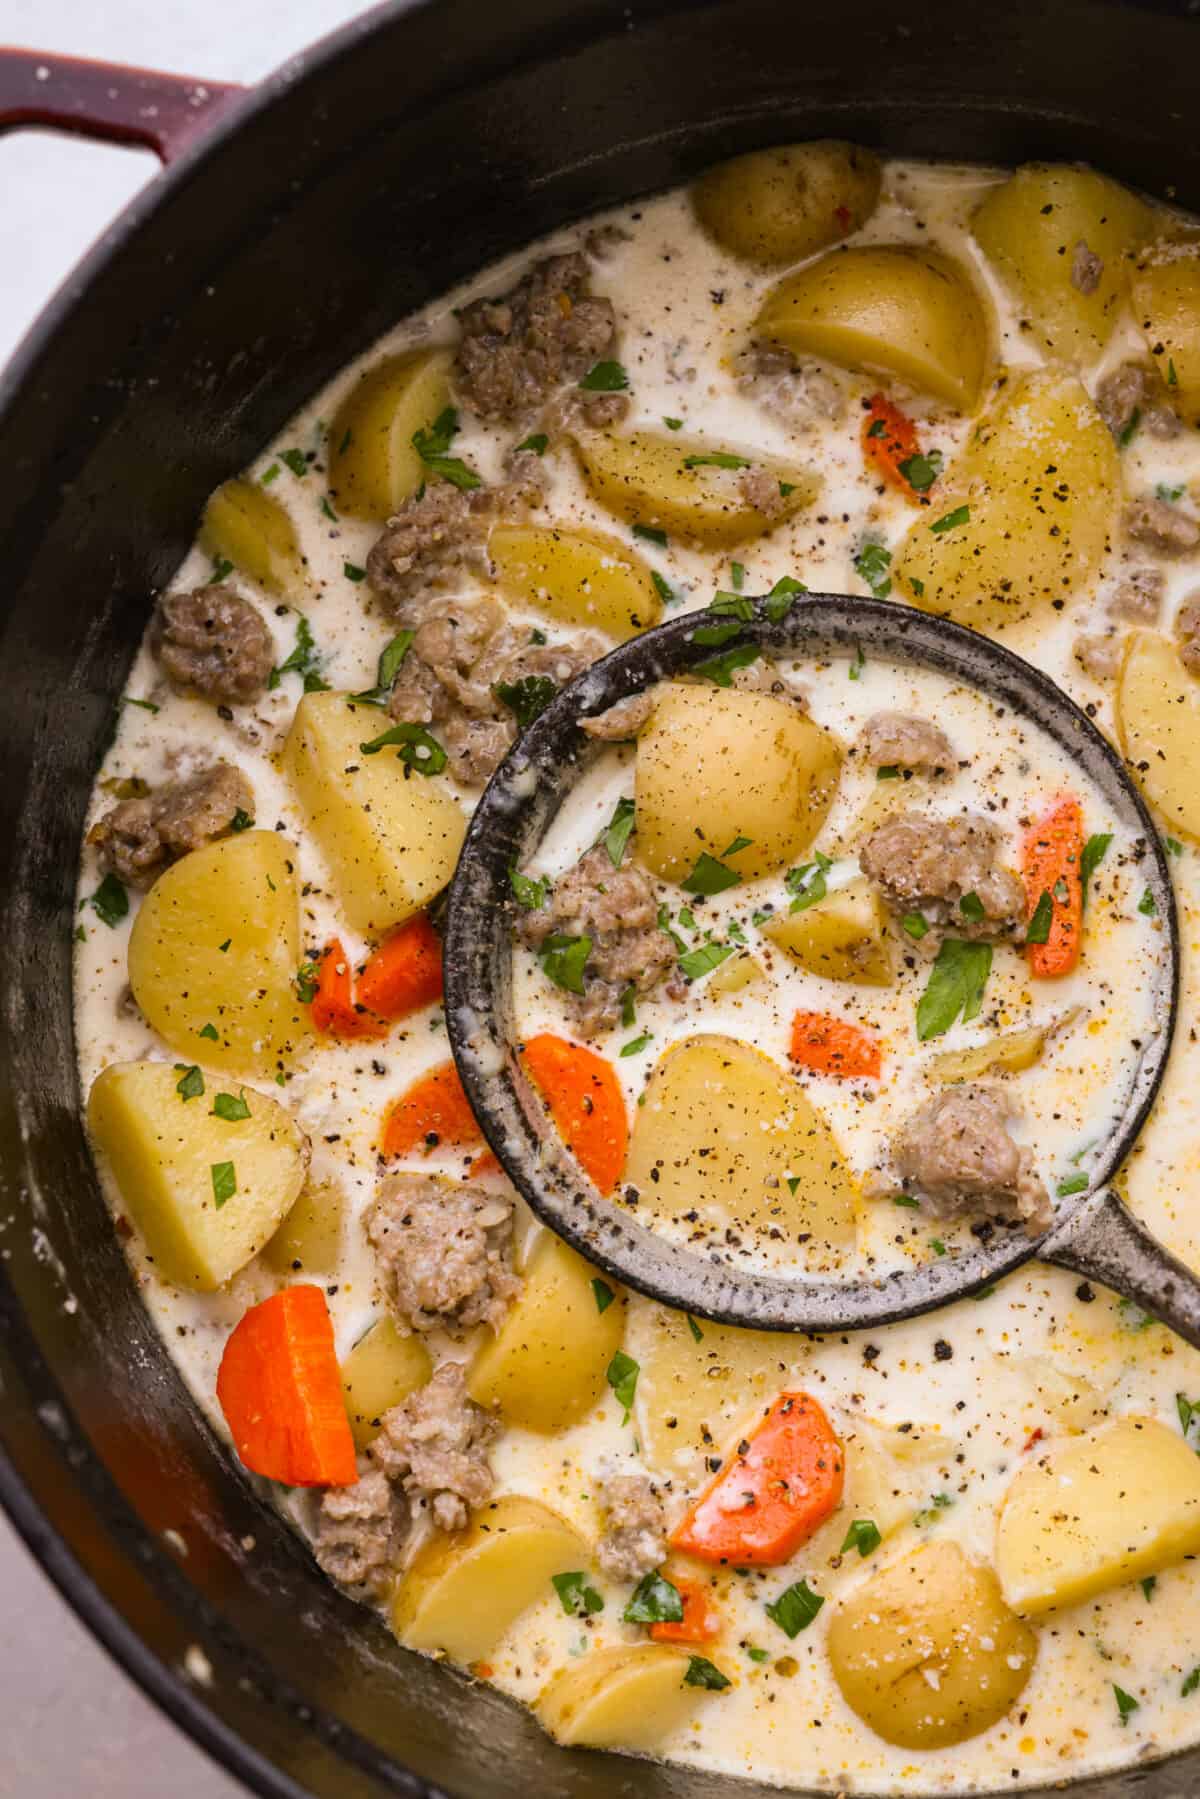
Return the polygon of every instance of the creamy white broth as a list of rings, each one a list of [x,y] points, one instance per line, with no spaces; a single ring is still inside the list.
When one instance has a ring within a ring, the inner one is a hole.
[[[734,1683],[665,1741],[662,1753],[684,1762],[834,1791],[964,1791],[1067,1779],[1200,1738],[1200,1695],[1181,1697],[1183,1679],[1200,1658],[1200,1573],[1191,1561],[1162,1573],[1149,1599],[1136,1582],[1038,1623],[1038,1659],[1017,1711],[989,1731],[943,1751],[893,1749],[854,1716],[835,1683],[823,1648],[833,1603],[928,1535],[951,1535],[984,1563],[992,1556],[996,1509],[1035,1432],[1061,1433],[1065,1407],[1079,1429],[1134,1411],[1176,1427],[1176,1393],[1200,1394],[1200,1355],[1101,1291],[1081,1300],[1076,1278],[1035,1265],[1008,1279],[988,1298],[858,1338],[777,1340],[772,1387],[802,1386],[820,1400],[843,1439],[876,1431],[929,1520],[905,1526],[868,1560],[838,1555],[846,1521],[840,1513],[785,1568],[715,1577],[725,1630],[709,1653]],[[677,417],[712,441],[791,457],[819,468],[824,488],[816,505],[731,555],[638,542],[686,607],[705,606],[741,560],[750,594],[791,575],[815,590],[867,592],[853,561],[865,533],[895,548],[913,517],[906,500],[863,469],[857,401],[840,421],[795,433],[737,387],[732,360],[773,277],[736,264],[697,231],[686,195],[675,193],[609,216],[630,234],[595,266],[593,288],[613,298],[635,405],[630,424]],[[1150,1027],[1145,971],[1155,928],[1135,912],[1142,883],[1115,843],[1092,899],[1080,972],[1035,994],[1014,951],[998,951],[984,1017],[943,1041],[957,1048],[1003,1028],[1084,1005],[1089,1015],[1055,1042],[1046,1063],[1011,1082],[1025,1109],[1019,1129],[1050,1183],[1119,1101],[1126,1038]],[[472,295],[502,291],[536,255],[581,242],[576,228],[503,262],[399,328],[317,397],[247,471],[257,478],[279,465],[270,487],[296,521],[312,587],[304,606],[331,687],[365,689],[392,631],[357,578],[378,528],[322,514],[322,422],[379,353],[454,338],[453,309]],[[279,826],[299,855],[303,945],[316,948],[336,933],[355,962],[369,947],[347,924],[276,759],[301,690],[297,676],[230,717],[173,692],[143,647],[126,692],[159,708],[122,705],[88,820],[112,804],[113,785],[136,776],[153,786],[220,755],[246,772],[261,827]],[[449,1052],[437,1007],[393,1028],[385,1043],[320,1041],[277,1093],[312,1140],[314,1176],[337,1183],[349,1203],[340,1264],[326,1286],[340,1355],[384,1309],[359,1219],[376,1190],[378,1125],[388,1103]],[[856,1169],[867,1171],[883,1136],[926,1089],[907,1055],[914,989],[837,994],[774,957],[766,995],[640,1001],[637,1030],[655,1033],[644,1055],[615,1058],[629,1031],[605,1042],[632,1105],[659,1050],[684,1030],[728,1031],[786,1061],[787,1022],[798,1005],[853,1008],[898,1047],[867,1120],[858,1084],[809,1078],[810,1091]],[[1173,859],[1184,941],[1183,1018],[1162,1098],[1124,1177],[1131,1206],[1181,1256],[1200,1263],[1200,1232],[1190,1200],[1200,1163],[1200,1054],[1191,1025],[1200,1007],[1195,951],[1200,887],[1193,851]],[[1038,366],[1042,355],[966,229],[970,210],[998,172],[890,163],[880,206],[855,241],[933,243],[967,262],[996,309],[1001,359],[1014,368]],[[611,1395],[578,1427],[552,1439],[507,1429],[491,1453],[497,1490],[538,1496],[595,1535],[595,1472],[605,1457],[633,1455],[646,1432],[647,1385],[627,1428]],[[76,1026],[82,1091],[113,1061],[176,1057],[124,1001],[129,920],[108,929],[86,904],[99,879],[94,851],[83,851]],[[189,1295],[160,1281],[135,1234],[127,1248],[146,1303],[197,1400],[224,1434],[214,1386],[222,1347],[242,1312],[279,1283],[255,1261],[216,1295]],[[606,1610],[587,1621],[565,1616],[552,1590],[489,1655],[490,1679],[517,1698],[532,1701],[554,1668],[641,1632],[619,1622],[624,1591],[597,1576]],[[972,700],[939,689],[938,678],[869,661],[859,684],[801,673],[814,715],[849,742],[867,712],[895,704],[936,717],[962,754],[973,754]],[[1084,675],[1071,652],[1092,603],[1085,597],[1005,636],[1060,683],[1113,735],[1112,692]],[[588,776],[536,864],[556,872],[592,840],[632,781],[632,751],[610,751]],[[1121,455],[1128,492],[1200,477],[1200,436],[1161,441],[1141,432]],[[913,1213],[878,1204],[863,1208],[863,1246],[883,1263],[928,1251],[929,1228]],[[547,517],[628,535],[587,493],[571,457],[550,457]],[[790,1643],[766,1618],[762,1602],[803,1577],[828,1601],[813,1625]],[[517,997],[526,1026],[572,1034],[559,997],[523,952]],[[664,1483],[672,1522],[703,1478],[705,1443],[690,1440],[652,1469]],[[481,425],[464,410],[455,450],[493,480],[513,433]],[[949,463],[970,432],[969,420],[917,397],[901,397]],[[294,646],[297,616],[236,573],[229,578],[271,624],[279,662]],[[1041,738],[1031,758],[1030,793],[1059,791],[1070,773]],[[708,1373],[716,1442],[738,1429],[736,1390]],[[1119,325],[1088,386],[1142,346],[1130,319]],[[856,812],[874,776],[849,768],[828,832]],[[1167,564],[1166,621],[1193,583],[1184,562]],[[211,559],[195,548],[171,585],[184,590],[210,577]],[[648,1302],[634,1300],[625,1342],[640,1343],[654,1324]],[[708,922],[749,909],[736,889],[705,906]],[[711,1330],[695,1348],[705,1368],[721,1368],[720,1334]],[[963,804],[963,775],[928,800],[933,811]],[[448,1152],[421,1164],[463,1176],[473,1156]],[[303,479],[277,457],[288,446],[316,453]],[[1140,1702],[1124,1724],[1113,1702],[1114,1682]],[[472,1346],[442,1341],[434,1351],[462,1357]],[[551,640],[568,633],[538,616]],[[121,1199],[102,1169],[115,1214]]]

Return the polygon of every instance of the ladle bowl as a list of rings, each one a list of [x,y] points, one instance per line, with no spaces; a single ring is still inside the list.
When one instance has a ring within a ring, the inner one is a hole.
[[[998,1231],[972,1248],[873,1279],[820,1279],[746,1271],[709,1248],[701,1252],[670,1241],[600,1193],[563,1142],[522,1070],[512,993],[514,910],[509,871],[526,863],[581,776],[606,747],[583,732],[579,721],[711,658],[711,646],[694,641],[703,613],[684,614],[629,641],[575,679],[527,729],[489,785],[473,817],[449,898],[445,944],[446,1025],[463,1085],[485,1136],[514,1185],[546,1224],[607,1274],[670,1307],[736,1326],[816,1333],[876,1327],[932,1310],[987,1287],[1033,1257],[1074,1271],[1127,1297],[1200,1347],[1200,1280],[1135,1219],[1110,1184],[1137,1140],[1164,1078],[1177,1011],[1180,949],[1176,908],[1166,857],[1145,803],[1116,751],[1079,707],[1046,674],[989,638],[902,605],[825,593],[796,599],[782,618],[771,619],[761,599],[726,649],[752,644],[766,657],[837,663],[861,656],[927,667],[974,687],[1049,735],[1095,786],[1141,849],[1140,865],[1162,927],[1150,1030],[1132,1060],[1123,1113],[1098,1152],[1088,1189],[1057,1204],[1054,1222],[1042,1238]]]

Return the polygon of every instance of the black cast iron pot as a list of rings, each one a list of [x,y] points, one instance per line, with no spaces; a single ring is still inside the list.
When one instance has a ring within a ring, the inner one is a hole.
[[[408,1653],[318,1574],[299,1543],[245,1485],[188,1396],[142,1309],[94,1179],[81,1129],[71,1027],[70,956],[77,847],[87,794],[151,600],[189,546],[205,496],[254,454],[308,395],[394,321],[496,255],[593,209],[672,185],[726,154],[769,142],[836,133],[893,152],[972,159],[1085,158],[1122,179],[1200,210],[1200,138],[1194,128],[1200,32],[1187,7],[1020,0],[1008,6],[856,0],[821,7],[798,0],[501,0],[434,0],[376,10],[245,96],[18,56],[0,60],[0,125],[41,119],[179,153],[72,277],[8,372],[0,399],[0,909],[0,1497],[48,1573],[124,1665],[178,1721],[261,1794],[356,1799],[378,1794],[746,1799],[762,1789],[633,1760],[557,1750],[530,1719],[490,1689]],[[1200,1749],[1081,1785],[1089,1799],[1167,1799],[1200,1788]]]

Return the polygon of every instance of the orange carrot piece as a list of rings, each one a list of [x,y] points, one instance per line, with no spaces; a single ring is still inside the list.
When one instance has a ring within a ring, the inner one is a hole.
[[[738,1448],[690,1508],[671,1539],[672,1546],[710,1563],[769,1566],[785,1563],[837,1508],[843,1489],[843,1458],[841,1446],[820,1404],[805,1392],[783,1392],[775,1399],[754,1431]]]
[[[915,504],[924,505],[929,502],[924,494],[916,490],[902,470],[902,465],[919,453],[920,447],[915,425],[911,419],[882,393],[878,392],[871,396],[863,427],[862,440],[864,455],[869,463],[873,463],[886,482],[895,487]]]
[[[484,1143],[482,1132],[471,1109],[454,1063],[448,1060],[422,1076],[393,1103],[385,1117],[380,1146],[384,1156],[404,1156],[419,1148],[427,1153],[435,1148],[473,1147]]]
[[[721,1632],[721,1616],[711,1604],[703,1587],[674,1578],[668,1573],[667,1577],[679,1592],[683,1605],[683,1620],[676,1622],[660,1622],[649,1625],[649,1636],[655,1640],[667,1642],[706,1643],[714,1641]]]
[[[549,1033],[530,1038],[524,1045],[524,1068],[543,1095],[558,1132],[602,1193],[609,1193],[615,1186],[625,1165],[628,1143],[628,1121],[623,1093],[611,1063],[591,1050]]]
[[[1077,797],[1059,796],[1026,835],[1023,850],[1023,871],[1027,900],[1027,922],[1032,920],[1044,893],[1049,895],[1052,912],[1047,941],[1026,946],[1031,974],[1051,978],[1072,972],[1080,958],[1083,903],[1081,861],[1084,842],[1082,808]]]
[[[791,1058],[813,1072],[849,1078],[869,1077],[878,1079],[881,1075],[882,1053],[878,1040],[867,1031],[849,1021],[832,1015],[801,1010],[794,1015],[790,1049]]]
[[[386,938],[369,957],[358,979],[356,991],[358,1002],[374,1015],[390,1021],[400,1020],[442,998],[442,942],[425,913],[419,913]]]
[[[322,953],[318,973],[317,990],[312,1002],[311,1015],[314,1028],[320,1033],[342,1039],[365,1038],[378,1038],[386,1035],[387,1026],[354,1003],[351,966],[344,954],[340,940],[333,939]]]
[[[251,1472],[293,1486],[346,1486],[358,1479],[355,1447],[346,1411],[332,1327],[324,1292],[315,1285],[296,1285],[284,1289],[247,1311],[226,1342],[217,1378],[217,1396],[241,1461]]]

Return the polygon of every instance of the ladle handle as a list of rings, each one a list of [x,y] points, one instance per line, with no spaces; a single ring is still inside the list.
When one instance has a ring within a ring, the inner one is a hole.
[[[1097,1193],[1039,1247],[1038,1258],[1065,1268],[1104,1285],[1136,1303],[1195,1347],[1200,1347],[1200,1277],[1161,1245],[1137,1220],[1112,1190]]]

